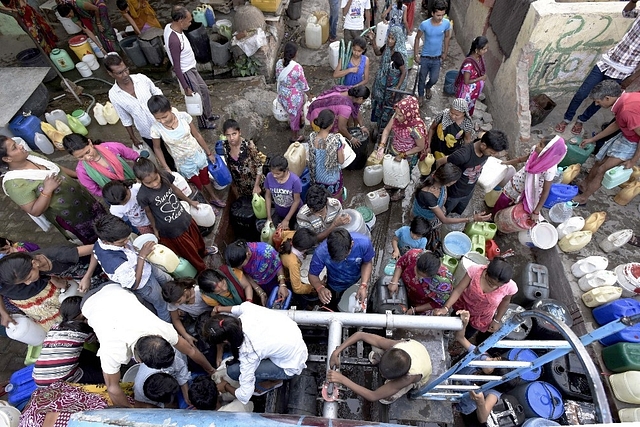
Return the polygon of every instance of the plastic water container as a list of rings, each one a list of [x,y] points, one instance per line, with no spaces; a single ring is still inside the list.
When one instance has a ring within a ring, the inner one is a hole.
[[[568,202],[559,203],[555,204],[549,211],[549,220],[555,223],[562,223],[570,218],[573,214],[573,208],[579,205],[575,202],[566,201]]]
[[[386,44],[387,34],[389,26],[388,24],[383,22],[379,22],[376,26],[376,35],[375,39],[377,47],[381,47]]]
[[[10,405],[15,407],[20,410],[22,410],[37,387],[32,377],[33,373],[34,365],[30,365],[13,373],[10,378],[9,383],[5,388],[5,390],[8,394],[8,401]]]
[[[69,128],[75,133],[86,136],[88,133],[88,131],[84,125],[76,118],[71,115],[67,115],[67,119]]]
[[[568,141],[564,141],[567,148],[567,152],[565,156],[559,164],[560,167],[565,167],[569,166],[573,164],[583,164],[594,150],[596,145],[590,143],[583,148],[581,148],[577,140],[574,142],[573,138]]]
[[[186,109],[189,114],[193,116],[201,116],[203,113],[202,99],[199,93],[194,92],[189,96],[185,96]]]
[[[601,326],[623,317],[629,317],[640,313],[640,302],[632,298],[623,298],[597,308],[592,311],[593,316],[597,323]]]
[[[143,67],[147,65],[146,58],[140,46],[139,40],[137,36],[131,36],[123,38],[120,42],[120,45],[122,49],[133,63],[137,67]]]
[[[198,226],[207,227],[211,227],[215,224],[216,218],[215,214],[210,204],[200,203],[197,207],[189,206],[188,210]]]
[[[450,95],[455,95],[455,81],[458,75],[459,71],[456,69],[452,70],[448,70],[445,74],[445,78],[443,90],[445,94]]]
[[[259,194],[254,193],[252,199],[252,205],[254,213],[257,219],[263,219],[267,218],[266,203],[265,199]]]
[[[380,189],[375,191],[367,193],[367,197],[365,203],[369,208],[371,208],[375,215],[382,213],[388,210],[390,201],[390,197],[385,189]]]
[[[82,77],[89,77],[93,74],[91,70],[86,63],[82,62],[75,63],[75,67]]]
[[[371,231],[374,226],[376,222],[376,217],[372,210],[369,207],[365,206],[360,206],[355,209],[362,215],[364,221],[365,221],[367,228]]]
[[[396,188],[405,189],[410,181],[410,170],[409,165],[406,159],[402,159],[399,163],[391,154],[385,154],[383,161],[383,178],[384,184]]]
[[[83,57],[82,60],[92,71],[94,71],[100,68],[100,65],[96,58],[96,56],[92,53],[93,54],[88,54]]]
[[[0,426],[7,427],[19,427],[20,421],[20,415],[21,415],[20,411],[16,408],[8,405],[4,405],[0,404]]]
[[[256,217],[253,210],[251,197],[244,196],[237,199],[231,206],[229,216],[230,214],[230,223],[236,239],[244,239],[248,241],[259,241],[260,237],[256,227]]]
[[[302,187],[301,190],[301,200],[306,200],[306,195],[311,185],[311,177],[310,172],[308,168],[305,168],[301,176],[300,177]],[[344,191],[346,191],[346,187],[343,187],[343,188],[343,194],[347,194]]]
[[[564,252],[568,253],[572,252],[576,252],[580,250],[590,243],[593,234],[589,231],[579,231],[570,234],[566,236],[558,242],[558,247]]]
[[[485,237],[482,235],[476,235],[478,234],[471,236],[472,247],[471,248],[471,252],[475,252],[480,254],[484,256],[485,252]]]
[[[640,371],[640,343],[629,343],[622,342],[606,347],[602,349],[602,357],[607,368],[612,371],[618,373],[633,370]]]
[[[609,378],[610,383],[616,398],[622,402],[639,405],[640,403],[640,371],[627,371],[627,372],[611,375]]]
[[[93,54],[93,51],[91,47],[88,42],[88,37],[84,35],[78,35],[69,39],[68,43],[70,48],[76,55],[81,62],[84,56],[89,54]]]
[[[394,293],[389,292],[388,287],[391,277],[390,275],[378,277],[376,285],[371,295],[371,299],[368,305],[370,308],[369,312],[383,314],[389,311],[393,314],[404,314],[409,305],[407,295],[406,288],[402,280],[399,281],[397,291]]]
[[[475,252],[468,252],[458,260],[456,258],[449,255],[444,256],[456,261],[456,263],[452,264],[448,262],[447,268],[454,267],[453,276],[453,286],[457,285],[464,277],[467,271],[470,266],[481,265],[488,265],[489,261],[486,257],[479,253]],[[445,261],[443,258],[443,264]]]
[[[215,164],[208,158],[208,169],[209,173],[218,186],[225,187],[231,184],[232,180],[231,174],[223,159],[220,155],[216,153],[215,155]]]
[[[485,253],[487,257],[489,260],[493,260],[495,257],[500,256],[500,249],[497,243],[492,239],[486,241],[485,248]]]
[[[53,126],[55,126],[55,121],[58,120],[62,121],[66,124],[68,124],[67,120],[67,116],[65,112],[64,111],[60,109],[55,109],[57,110],[54,110],[49,113],[45,113],[45,118],[47,122],[48,123]]]
[[[513,301],[522,305],[528,305],[541,298],[549,298],[549,276],[547,267],[543,265],[534,263],[527,263],[522,271],[522,275],[518,283],[518,292]]]
[[[513,176],[515,173],[515,167],[508,165],[504,165],[501,160],[491,156],[488,158],[483,167],[477,182],[483,188],[485,193],[492,191],[496,187],[509,175]]]
[[[195,278],[197,274],[197,271],[193,265],[187,260],[183,258],[179,258],[179,263],[175,270],[171,273],[173,277],[178,278]]]
[[[270,221],[266,220],[261,228],[260,237],[261,242],[267,243],[271,245],[273,245],[272,237],[275,232],[276,229],[272,221]],[[262,222],[263,221],[258,221],[258,223]]]
[[[504,233],[512,233],[530,229],[535,225],[535,222],[530,219],[530,214],[525,211],[523,205],[519,203],[499,211],[494,217],[494,222],[499,230]]]
[[[443,249],[446,254],[457,259],[461,258],[471,250],[472,243],[470,238],[462,232],[456,231],[452,231],[445,236],[443,240]]]
[[[79,289],[79,284],[74,280],[69,280],[68,283],[69,287],[65,290],[61,290],[58,299],[59,297],[59,302],[61,303],[66,299],[73,296],[84,296],[84,292],[80,292]]]
[[[100,103],[96,103],[96,104],[93,109],[93,111],[94,117],[98,124],[102,126],[109,124],[104,116],[104,107],[105,106]],[[66,116],[65,114],[65,118],[66,120]]]
[[[94,54],[96,58],[101,59],[105,57],[104,53],[101,51],[97,44],[90,39],[88,39],[88,42],[93,51],[93,55]]]
[[[371,237],[370,233],[362,216],[357,210],[353,209],[344,209],[342,214],[346,214],[350,216],[350,222],[347,224],[339,226],[339,228],[343,228],[352,233],[358,233],[366,236],[370,238]]]
[[[633,235],[633,230],[629,229],[625,229],[613,233],[601,240],[599,243],[600,248],[606,253],[609,253],[623,246],[630,240]]]
[[[624,183],[628,180],[634,170],[632,168],[626,169],[621,165],[615,167],[608,170],[605,174],[602,180],[602,186],[607,189],[611,189],[619,185]]]
[[[541,381],[537,381],[527,384],[522,384],[512,390],[510,393],[516,397],[523,407],[526,417],[540,417],[550,419],[558,419],[564,412],[564,404],[562,396],[558,390],[551,384]]]
[[[45,154],[52,154],[55,150],[53,145],[47,136],[37,131],[34,138],[34,143],[39,150]]]
[[[583,217],[575,216],[568,219],[563,222],[556,228],[558,237],[559,240],[566,236],[574,232],[584,230],[585,221]]]
[[[299,142],[291,143],[285,152],[284,155],[288,162],[288,166],[289,170],[299,177],[301,176],[304,171],[306,167],[306,161],[307,155],[305,147]]]
[[[561,424],[557,422],[543,418],[537,417],[533,417],[535,418],[528,418],[522,425],[522,427],[549,427],[560,426]]]
[[[587,373],[582,366],[578,357],[574,353],[569,353],[552,361],[544,366],[544,379],[557,388],[565,397],[587,401],[592,400],[589,384],[590,379]]]
[[[579,173],[581,168],[579,164],[573,164],[564,169],[562,175],[561,183],[566,184],[568,184],[574,180],[575,178]]]
[[[9,123],[9,129],[14,135],[14,136],[22,138],[29,146],[33,150],[38,149],[35,143],[35,134],[41,131],[41,120],[37,117],[30,114],[25,115],[21,114],[13,118]]]
[[[280,122],[288,122],[289,118],[288,112],[287,112],[281,104],[276,97],[273,101],[272,104],[272,112],[274,116],[275,119]]]
[[[640,422],[640,408],[623,408],[618,411],[618,415],[621,422],[625,423],[626,422]]]
[[[483,222],[473,222],[466,225],[464,233],[470,236],[477,235],[481,235],[485,237],[485,239],[489,240],[493,239],[497,230],[497,226],[493,223]]]
[[[382,182],[383,178],[383,166],[379,164],[380,165],[373,165],[365,167],[363,177],[363,181],[366,186],[377,186]]]
[[[363,132],[360,128],[355,127],[353,128],[348,128],[349,133],[359,141],[360,145],[359,147],[352,146],[352,148],[355,153],[356,157],[348,166],[344,167],[344,169],[349,170],[359,170],[364,168],[367,162],[368,148],[370,138],[369,134]],[[346,157],[346,150],[345,155]]]
[[[615,272],[607,270],[600,270],[592,273],[587,274],[578,280],[578,284],[580,288],[583,292],[587,292],[595,288],[602,286],[612,286],[616,284],[618,280],[617,274]],[[623,291],[623,297],[624,295],[624,289]]]
[[[339,63],[340,58],[339,57],[340,41],[338,40],[333,42],[329,44],[329,63],[332,70],[336,69]]]
[[[46,336],[46,331],[39,325],[35,321],[24,315],[14,314],[12,317],[16,323],[10,323],[6,328],[6,332],[8,337],[17,341],[19,341],[29,345],[37,346],[42,344]]]
[[[441,261],[441,265],[448,269],[451,274],[453,274],[456,269],[457,268],[459,263],[458,260],[445,254],[442,258]]]
[[[555,227],[546,222],[539,222],[530,229],[525,231],[519,231],[518,238],[521,244],[528,247],[536,247],[545,250],[550,249],[556,245],[558,241],[558,233]]]
[[[287,298],[283,300],[278,299],[278,295],[279,287],[274,287],[267,302],[266,307],[271,309],[280,310],[287,310],[291,303],[293,292],[289,291]]]
[[[305,29],[305,39],[306,47],[312,49],[319,49],[322,44],[322,27],[318,24],[314,22],[308,22]]]
[[[600,306],[617,299],[621,296],[622,292],[622,288],[618,286],[601,286],[603,287],[598,287],[591,290],[582,295],[582,299],[585,305],[591,308]]]
[[[148,255],[147,260],[152,263],[160,267],[170,274],[174,272],[177,268],[180,262],[179,258],[172,250],[165,246],[161,244],[156,244],[152,252]]]
[[[426,157],[418,162],[418,167],[421,175],[425,176],[430,174],[432,169],[432,167],[435,162],[435,158],[432,153],[429,153],[425,156]]]
[[[56,67],[60,72],[66,72],[74,69],[74,63],[70,56],[64,49],[59,49],[57,48],[52,50],[50,54],[50,58]]]
[[[566,202],[571,200],[578,195],[578,187],[576,186],[558,183],[552,183],[549,194],[543,206],[548,209],[552,208],[554,205],[562,202]]]
[[[504,360],[526,362],[533,362],[539,357],[532,349],[512,349],[502,355]],[[514,387],[523,383],[521,382],[529,382],[536,381],[542,376],[542,368],[538,366],[538,368],[525,372],[515,381],[513,380],[509,382],[509,385]]]

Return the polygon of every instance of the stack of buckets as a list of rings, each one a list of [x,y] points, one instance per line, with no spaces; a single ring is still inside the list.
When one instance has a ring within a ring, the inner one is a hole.
[[[92,70],[95,70],[99,68],[99,64],[96,59],[96,57],[87,37],[83,35],[78,35],[69,39],[69,47],[76,55],[81,60],[75,66],[82,77],[88,77],[92,75]]]

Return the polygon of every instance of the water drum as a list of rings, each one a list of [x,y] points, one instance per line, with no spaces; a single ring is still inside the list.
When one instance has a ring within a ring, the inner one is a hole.
[[[510,392],[516,397],[523,407],[526,417],[541,417],[549,419],[558,419],[564,412],[564,405],[562,396],[558,390],[551,384],[541,381],[534,382],[520,385]]]
[[[494,222],[502,233],[512,233],[529,230],[536,224],[530,219],[530,214],[525,211],[522,203],[517,204],[500,211],[494,216]]]
[[[558,241],[558,233],[555,227],[546,222],[540,222],[528,230],[519,232],[518,237],[520,243],[528,247],[536,247],[545,250],[550,249],[556,245]]]

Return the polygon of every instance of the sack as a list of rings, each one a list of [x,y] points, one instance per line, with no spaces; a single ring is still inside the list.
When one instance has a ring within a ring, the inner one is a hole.
[[[232,180],[231,174],[226,164],[220,155],[216,153],[215,156],[215,164],[208,160],[208,168],[209,172],[218,185],[222,187],[225,187],[231,184]]]

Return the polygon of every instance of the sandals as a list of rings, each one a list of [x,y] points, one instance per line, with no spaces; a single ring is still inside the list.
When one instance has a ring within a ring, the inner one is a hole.
[[[559,123],[554,127],[554,130],[559,133],[563,133],[565,131],[568,124],[567,122],[563,121]]]
[[[579,122],[576,122],[571,129],[571,134],[576,135],[581,135],[583,132],[583,123]]]
[[[215,199],[208,202],[212,205],[219,208],[225,208],[226,206],[226,202],[223,201],[218,199]]]
[[[213,114],[212,116],[207,119],[210,121],[214,121],[219,120],[221,116],[216,114]]]
[[[629,241],[627,243],[634,246],[639,247],[640,247],[640,239],[638,236],[634,235],[633,235]]]
[[[425,99],[429,100],[431,99],[433,94],[431,90],[432,89],[427,89],[425,95]]]

